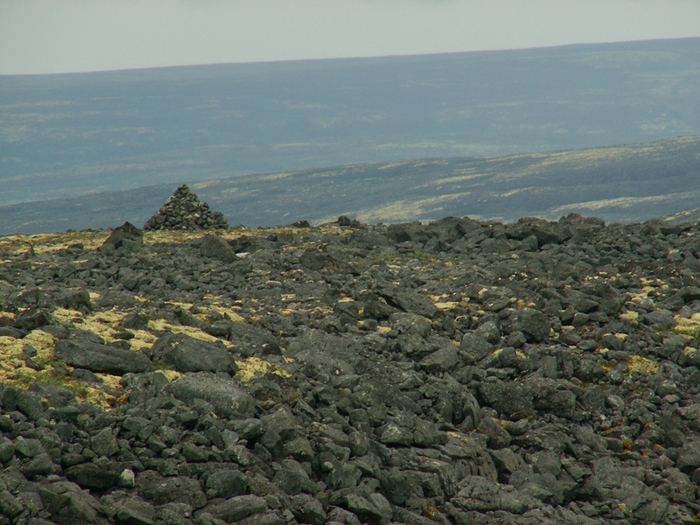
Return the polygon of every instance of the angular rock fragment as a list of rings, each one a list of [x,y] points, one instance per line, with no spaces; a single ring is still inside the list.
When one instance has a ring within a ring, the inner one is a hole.
[[[101,490],[105,490],[115,485],[119,479],[121,472],[117,471],[118,470],[101,468],[97,465],[93,463],[83,463],[69,468],[64,471],[64,475],[70,480],[75,482],[83,488]]]
[[[231,246],[221,237],[217,235],[207,235],[201,240],[200,247],[201,254],[206,257],[217,259],[225,263],[229,263],[239,260],[235,252]]]
[[[64,290],[56,299],[56,304],[64,308],[77,310],[82,306],[88,310],[92,310],[93,306],[88,290]]]
[[[11,386],[7,386],[2,393],[1,402],[0,404],[5,412],[19,411],[26,415],[30,420],[35,421],[44,416],[44,409],[41,397],[37,393]]]
[[[64,480],[55,480],[51,482],[36,485],[35,489],[38,493],[45,511],[49,514],[51,520],[61,525],[94,523],[103,510],[103,505],[93,496],[86,491],[81,490],[78,485]]]
[[[207,479],[206,482],[207,495],[211,493],[215,496],[229,499],[235,496],[245,495],[248,483],[245,475],[240,470],[226,469],[214,471]]]
[[[461,342],[460,349],[467,364],[474,364],[492,353],[494,346],[482,336],[469,332],[464,334]]]
[[[529,342],[542,342],[548,335],[550,331],[550,322],[546,315],[536,309],[528,308],[520,308],[512,314],[513,327],[517,330],[525,334],[526,338]]]
[[[37,308],[30,308],[20,313],[14,320],[14,326],[22,330],[31,331],[54,323],[54,319],[50,312],[45,309]]]
[[[460,362],[459,356],[456,347],[451,344],[438,350],[427,356],[420,361],[422,368],[431,373],[447,372],[456,368]]]
[[[123,253],[131,253],[138,252],[141,248],[143,244],[143,232],[129,222],[125,222],[122,226],[115,228],[110,235],[104,242],[100,250],[108,253],[116,251]]]
[[[214,374],[201,372],[190,374],[183,378],[174,381],[167,385],[165,390],[189,405],[200,399],[212,404],[217,412],[229,418],[244,418],[251,417],[254,413],[255,401],[245,390],[235,384],[230,380]]]
[[[224,372],[233,375],[238,369],[234,359],[225,348],[193,338],[185,334],[175,334],[169,333],[159,338],[153,346],[148,350],[148,354],[155,364],[160,364],[181,372]]]
[[[383,525],[389,522],[392,516],[392,512],[391,505],[384,496],[378,493],[373,493],[365,497],[358,494],[348,494],[345,498],[345,505],[347,509],[356,515],[361,521],[366,523]]]
[[[700,440],[693,440],[684,444],[679,455],[677,462],[677,467],[684,472],[690,472],[695,469],[700,467]]]
[[[496,381],[494,382],[482,383],[479,388],[479,391],[486,404],[492,407],[500,414],[510,417],[516,416],[523,417],[533,414],[533,395],[531,391],[523,386],[518,384]]]
[[[512,486],[497,484],[485,478],[474,476],[469,476],[460,482],[460,491],[450,500],[453,504],[465,510],[486,511],[504,511],[516,514],[522,514],[529,510],[540,506],[542,504],[535,498],[515,490]]]
[[[146,372],[150,367],[152,362],[141,352],[126,350],[119,348],[98,344],[82,340],[70,340],[66,339],[56,342],[56,355],[70,366],[86,369],[92,372],[119,375],[130,373]]]
[[[0,494],[0,512],[2,512],[4,516],[8,517],[9,519],[13,519],[20,514],[23,510],[23,506],[19,499],[15,497],[7,490],[3,490]]]
[[[208,509],[211,515],[228,523],[235,523],[254,515],[261,514],[267,510],[268,506],[264,498],[254,495],[243,495],[239,496],[235,496],[223,502],[213,506]]]
[[[302,523],[307,523],[315,525],[323,525],[326,521],[327,515],[321,503],[309,495],[303,494],[302,495],[291,497],[291,510],[297,520]]]
[[[184,503],[188,504],[195,509],[202,507],[206,504],[206,495],[202,492],[200,483],[195,479],[181,476],[171,477],[164,477],[154,471],[145,471],[137,476],[136,483],[136,488],[140,496],[156,505],[160,505],[168,503]]]

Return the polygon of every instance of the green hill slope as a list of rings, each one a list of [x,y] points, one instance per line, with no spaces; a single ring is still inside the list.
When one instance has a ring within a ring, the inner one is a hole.
[[[700,134],[700,38],[571,46],[550,48],[421,56],[201,66],[64,75],[0,77],[0,205],[134,189],[151,185],[202,181],[239,175],[414,158],[438,158],[497,155],[575,149],[643,142]]]
[[[674,214],[697,206],[700,201],[700,135],[648,143],[550,153],[474,158],[430,159],[348,165],[325,169],[301,170],[274,174],[233,177],[191,184],[191,189],[214,210],[222,211],[230,223],[250,226],[287,224],[304,219],[314,223],[330,222],[342,214],[367,222],[395,222],[436,219],[451,215],[510,221],[523,216],[554,218],[573,212],[601,217],[608,221],[627,222]],[[120,192],[98,193],[85,198],[54,200],[0,207],[0,234],[19,232],[27,233],[116,226],[127,220],[141,226],[175,190],[174,184]]]

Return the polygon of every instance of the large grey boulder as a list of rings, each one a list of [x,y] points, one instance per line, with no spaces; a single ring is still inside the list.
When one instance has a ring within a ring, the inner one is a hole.
[[[116,227],[100,248],[101,251],[108,253],[113,252],[117,250],[128,253],[133,252],[138,252],[141,248],[143,244],[143,232],[131,223],[125,222],[122,226]]]
[[[140,351],[133,351],[75,339],[67,339],[56,342],[56,356],[72,367],[87,369],[93,372],[120,375],[130,373],[146,372],[150,367],[152,362]]]
[[[154,345],[147,351],[154,363],[182,372],[225,372],[233,375],[239,369],[234,360],[225,347],[212,344],[189,336],[185,334],[176,334],[168,333],[158,339]]]
[[[255,412],[255,401],[246,391],[231,380],[216,374],[201,372],[191,374],[167,385],[166,391],[187,404],[191,404],[197,399],[202,399],[212,404],[217,412],[226,417],[239,419],[252,417]]]

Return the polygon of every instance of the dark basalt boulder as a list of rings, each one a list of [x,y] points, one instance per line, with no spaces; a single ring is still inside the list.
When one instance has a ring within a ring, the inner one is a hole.
[[[529,308],[520,308],[511,315],[513,329],[517,330],[523,333],[528,342],[534,342],[538,343],[544,341],[550,333],[551,323],[547,315],[535,309]]]
[[[164,366],[182,372],[222,372],[234,375],[238,369],[234,359],[225,348],[196,339],[184,334],[175,334],[169,333],[159,338],[156,342],[147,352],[148,356],[153,360],[154,364]]]
[[[143,244],[143,232],[131,223],[127,222],[115,229],[104,242],[100,250],[107,253],[117,251],[121,253],[134,253],[139,251]]]
[[[225,263],[230,263],[238,260],[235,252],[231,246],[224,239],[217,235],[206,235],[201,241],[200,246],[200,250],[203,256],[217,259]]]
[[[67,478],[83,487],[90,489],[105,490],[110,488],[116,484],[120,477],[121,471],[113,468],[101,468],[97,465],[93,463],[83,463],[71,467],[65,470],[64,474]]]
[[[82,307],[89,311],[93,309],[93,305],[88,290],[64,290],[56,297],[56,304],[64,308],[77,310]]]
[[[149,470],[139,474],[136,478],[136,488],[140,496],[144,499],[151,502],[155,505],[161,505],[169,503],[184,503],[188,505],[193,509],[197,509],[203,507],[206,503],[206,497],[202,490],[201,484],[195,479],[189,477],[177,476],[164,477],[157,472]]]
[[[75,340],[66,339],[56,342],[56,355],[66,363],[71,366],[88,370],[92,372],[119,375],[130,373],[146,372],[151,366],[151,361],[141,351],[134,351],[98,344],[83,340]]]
[[[14,320],[14,327],[21,330],[30,331],[55,323],[53,317],[48,310],[41,308],[30,308],[20,313]]]
[[[210,373],[200,372],[190,374],[167,385],[165,390],[188,405],[193,405],[196,400],[204,400],[212,405],[216,412],[230,418],[244,418],[253,416],[255,408],[255,401],[243,388],[223,377]]]

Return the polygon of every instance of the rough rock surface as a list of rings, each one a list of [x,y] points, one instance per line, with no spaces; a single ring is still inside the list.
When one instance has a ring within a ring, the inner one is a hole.
[[[169,234],[146,239],[130,224],[107,235],[84,231],[83,240],[55,249],[39,245],[0,251],[0,525],[145,524],[219,525],[229,523],[270,525],[317,524],[579,524],[696,523],[700,506],[700,226],[649,221],[642,224],[606,225],[598,219],[571,215],[554,222],[526,218],[512,225],[453,217],[428,224],[363,225],[345,218],[325,226],[226,231],[214,236]]]
[[[200,201],[196,194],[183,184],[175,192],[161,208],[144,224],[144,230],[193,230],[206,229],[211,230],[228,229],[228,224],[222,213],[217,211],[210,211],[208,204]]]

